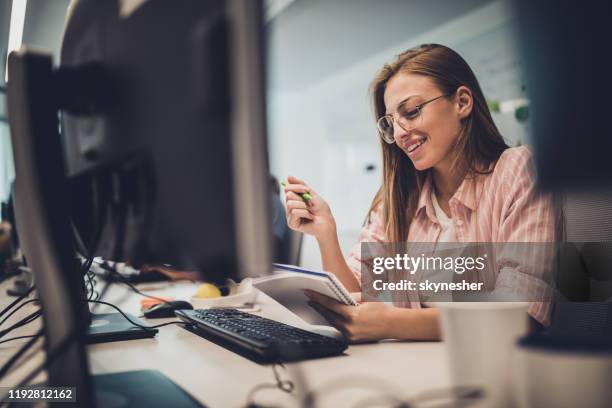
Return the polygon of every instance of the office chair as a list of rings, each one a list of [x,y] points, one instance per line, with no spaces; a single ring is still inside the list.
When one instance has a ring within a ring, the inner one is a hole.
[[[566,243],[560,251],[560,266],[570,272],[562,274],[557,282],[561,291],[566,299],[557,302],[553,308],[549,330],[551,334],[579,336],[603,336],[612,338],[612,190],[593,193],[568,193],[564,199],[563,209],[565,217],[565,227]]]

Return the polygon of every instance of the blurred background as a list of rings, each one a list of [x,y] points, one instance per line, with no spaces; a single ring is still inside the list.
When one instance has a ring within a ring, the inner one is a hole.
[[[505,111],[493,114],[497,124],[511,146],[526,142],[529,121],[518,121],[515,109],[507,109],[507,105],[521,104],[526,92],[516,42],[516,25],[514,12],[509,2],[480,0],[381,0],[297,0],[275,2],[285,8],[270,17],[268,23],[269,47],[268,110],[271,171],[281,179],[292,174],[302,179],[328,200],[337,221],[342,248],[346,254],[355,241],[381,179],[380,147],[368,96],[369,83],[382,65],[407,48],[426,42],[442,43],[458,51],[474,70],[486,97]],[[305,266],[320,267],[319,253],[315,241],[307,236],[303,243],[302,262]]]
[[[268,38],[268,113],[270,170],[280,181],[291,174],[301,178],[328,200],[337,221],[342,248],[346,254],[354,243],[381,179],[380,148],[368,96],[369,83],[382,65],[407,48],[423,43],[442,43],[458,51],[472,67],[494,112],[493,118],[511,146],[528,143],[529,121],[526,109],[526,90],[516,39],[516,15],[510,1],[470,0],[266,0],[266,29]],[[13,43],[50,50],[58,61],[60,40],[69,0],[0,0],[0,85],[4,89],[6,57],[12,30]],[[5,106],[5,95],[3,91],[0,95],[0,202],[8,197],[10,183],[14,176]],[[302,251],[302,265],[317,268],[321,266],[316,241],[305,236]],[[11,26],[11,9],[24,9],[23,28]]]

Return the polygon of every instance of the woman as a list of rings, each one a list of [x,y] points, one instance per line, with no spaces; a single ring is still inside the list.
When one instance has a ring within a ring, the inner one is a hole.
[[[366,223],[359,236],[359,241],[345,261],[339,246],[333,214],[324,199],[301,180],[290,176],[286,188],[286,208],[288,223],[291,228],[316,237],[320,250],[324,269],[334,273],[352,293],[360,290],[360,242],[553,242],[558,232],[552,199],[535,192],[535,171],[531,155],[526,147],[509,148],[496,128],[477,80],[469,66],[457,53],[442,45],[426,44],[409,50],[399,55],[393,63],[384,66],[372,83],[371,95],[383,152],[383,184],[374,198]],[[410,339],[437,339],[440,335],[437,309],[423,308],[419,302],[400,305],[409,307],[394,307],[381,302],[362,303],[359,307],[344,306],[319,294],[308,292],[315,308],[320,312],[351,341],[358,342],[387,338]],[[497,278],[500,286],[533,286],[536,291],[542,289],[540,280],[512,271],[502,271]],[[529,312],[531,318],[542,324],[547,324],[548,303],[530,303]],[[307,204],[297,194],[309,191],[313,199]]]

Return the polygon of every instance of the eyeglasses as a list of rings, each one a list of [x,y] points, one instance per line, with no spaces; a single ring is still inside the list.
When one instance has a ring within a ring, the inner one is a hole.
[[[399,105],[397,112],[397,122],[399,126],[407,132],[417,127],[422,121],[422,107],[443,97],[449,96],[452,94],[444,94],[414,106],[407,106],[407,101]],[[377,126],[379,134],[384,141],[390,144],[395,143],[394,130],[395,115],[389,114],[378,119]]]

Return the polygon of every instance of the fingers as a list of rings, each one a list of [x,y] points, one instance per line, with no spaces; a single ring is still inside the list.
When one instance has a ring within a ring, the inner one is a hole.
[[[344,305],[329,297],[309,290],[305,290],[304,293],[309,299],[318,304],[324,307],[346,319],[350,316],[351,312],[350,308],[353,307]]]
[[[295,193],[289,192],[287,193],[286,208],[286,213],[288,220],[288,225],[292,228],[298,228],[302,224],[304,219],[312,221],[314,219],[314,215],[308,210],[308,205],[300,198]]]
[[[301,210],[295,209],[288,212],[288,226],[293,229],[298,230],[304,223],[312,221],[314,217],[310,212],[306,210]]]
[[[296,218],[298,219],[303,218],[309,220],[313,220],[314,216],[307,210],[301,209],[293,209],[289,211],[289,214],[290,218]]]
[[[287,181],[292,184],[304,184],[305,186],[305,182],[303,180],[296,178],[298,177],[293,176],[289,175],[291,176],[288,176]]]
[[[286,192],[289,191],[293,191],[297,193],[302,193],[311,192],[310,188],[304,181],[297,178],[293,176],[288,176],[287,181],[288,182],[283,184],[284,188]]]
[[[346,323],[342,317],[331,311],[323,307],[316,303],[311,301],[307,304],[314,309],[325,318],[328,322],[342,333],[346,337],[348,333],[346,330]]]
[[[297,193],[308,193],[312,191],[309,187],[303,184],[287,184],[284,186],[285,192],[291,191]]]
[[[294,209],[303,209],[307,210],[308,209],[308,205],[301,199],[294,199],[294,198],[289,199],[289,196],[286,202],[286,209],[288,212]],[[297,197],[298,196],[293,193],[287,193],[292,195],[293,196]]]
[[[305,198],[295,193],[288,191],[286,193],[286,205],[287,205],[292,201],[301,202],[299,203],[304,203],[306,208],[308,208],[312,206],[313,205],[312,196],[308,196],[308,199]],[[309,193],[305,193],[302,195],[306,196],[306,194],[311,194]]]

